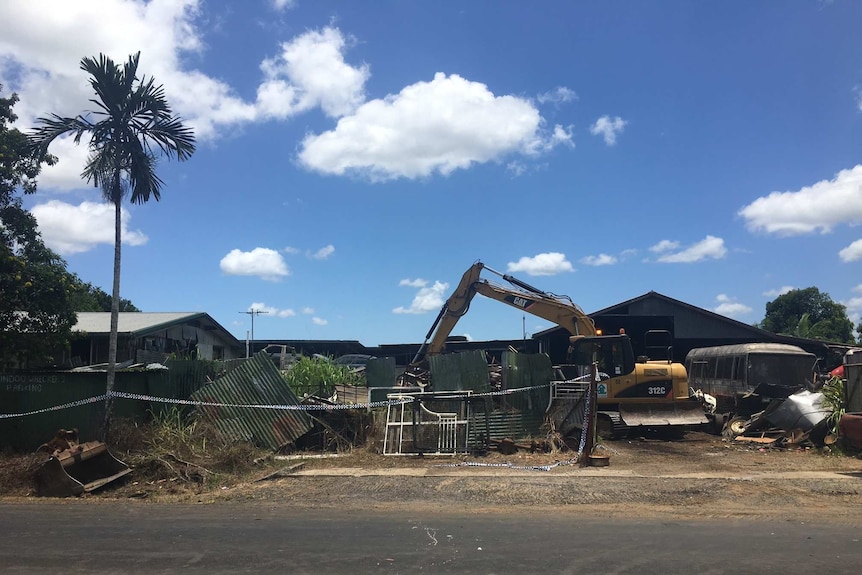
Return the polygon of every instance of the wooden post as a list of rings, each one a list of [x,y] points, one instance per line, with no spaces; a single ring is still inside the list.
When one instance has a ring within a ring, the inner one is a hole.
[[[591,372],[587,404],[587,411],[585,415],[585,426],[584,430],[586,437],[582,453],[580,454],[579,463],[579,467],[585,467],[589,465],[589,457],[592,453],[595,444],[597,405],[597,365],[594,361],[591,365]]]

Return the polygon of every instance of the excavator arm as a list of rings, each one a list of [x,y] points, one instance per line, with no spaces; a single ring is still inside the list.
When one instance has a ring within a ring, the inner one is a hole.
[[[428,356],[441,353],[448,337],[461,317],[467,313],[472,300],[477,293],[547,320],[565,328],[574,336],[592,336],[597,334],[593,321],[568,297],[545,292],[511,276],[494,270],[477,261],[464,274],[456,289],[444,304],[411,364],[416,365]],[[497,275],[518,289],[513,289],[494,284],[480,277],[483,269]]]

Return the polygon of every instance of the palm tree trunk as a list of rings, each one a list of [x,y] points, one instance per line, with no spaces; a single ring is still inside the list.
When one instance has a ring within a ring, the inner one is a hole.
[[[115,235],[113,281],[108,359],[105,411],[102,433],[102,441],[108,441],[113,409],[113,399],[112,394],[115,382],[116,362],[118,343],[118,322],[120,298],[121,243],[121,207],[122,197],[118,196],[114,201],[115,211]]]

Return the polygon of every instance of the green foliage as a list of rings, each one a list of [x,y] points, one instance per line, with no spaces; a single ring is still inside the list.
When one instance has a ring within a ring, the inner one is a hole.
[[[760,325],[762,329],[775,333],[798,337],[845,343],[855,343],[852,331],[853,325],[847,315],[845,306],[833,301],[828,294],[821,293],[815,286],[803,289],[796,289],[780,296],[766,304],[766,315]]]
[[[846,411],[846,407],[844,399],[844,379],[836,376],[833,376],[826,382],[821,390],[824,396],[824,403],[832,412],[827,419],[831,435],[838,436],[838,426],[841,418]]]
[[[35,179],[42,165],[29,150],[26,137],[16,129],[11,129],[7,126],[17,118],[11,110],[18,99],[14,93],[10,98],[0,98],[0,295],[0,370],[12,367],[37,367],[55,362],[52,355],[67,346],[70,333],[76,319],[69,295],[70,276],[67,272],[65,261],[44,245],[34,217],[22,207],[21,198],[14,195],[17,188],[28,194],[35,191]],[[53,162],[49,156],[44,161]]]
[[[329,397],[333,395],[335,385],[357,385],[361,383],[361,377],[345,366],[333,364],[330,359],[316,356],[312,357],[302,356],[283,375],[285,381],[298,397],[310,394],[322,397]]]
[[[19,99],[14,92],[9,98],[0,98],[0,205],[5,206],[12,201],[15,190],[19,188],[26,194],[36,192],[36,184],[35,179],[41,170],[41,163],[54,164],[55,157],[46,154],[41,162],[29,148],[27,136],[18,130],[8,126],[18,120],[12,109]]]
[[[73,309],[78,312],[111,312],[112,297],[99,287],[95,286],[88,282],[83,282],[78,276],[71,274],[69,290],[72,301]],[[119,312],[141,312],[130,300],[124,298],[120,298]]]

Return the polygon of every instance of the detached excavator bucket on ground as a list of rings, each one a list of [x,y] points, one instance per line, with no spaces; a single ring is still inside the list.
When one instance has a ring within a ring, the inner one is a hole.
[[[79,444],[54,453],[37,470],[35,474],[38,496],[63,497],[78,496],[95,490],[124,476],[133,471],[130,467],[112,455],[104,442],[94,441]]]
[[[642,426],[646,427],[665,426],[694,426],[708,423],[709,421],[701,404],[694,401],[680,401],[673,404],[643,404],[620,406],[620,415],[628,427]]]

